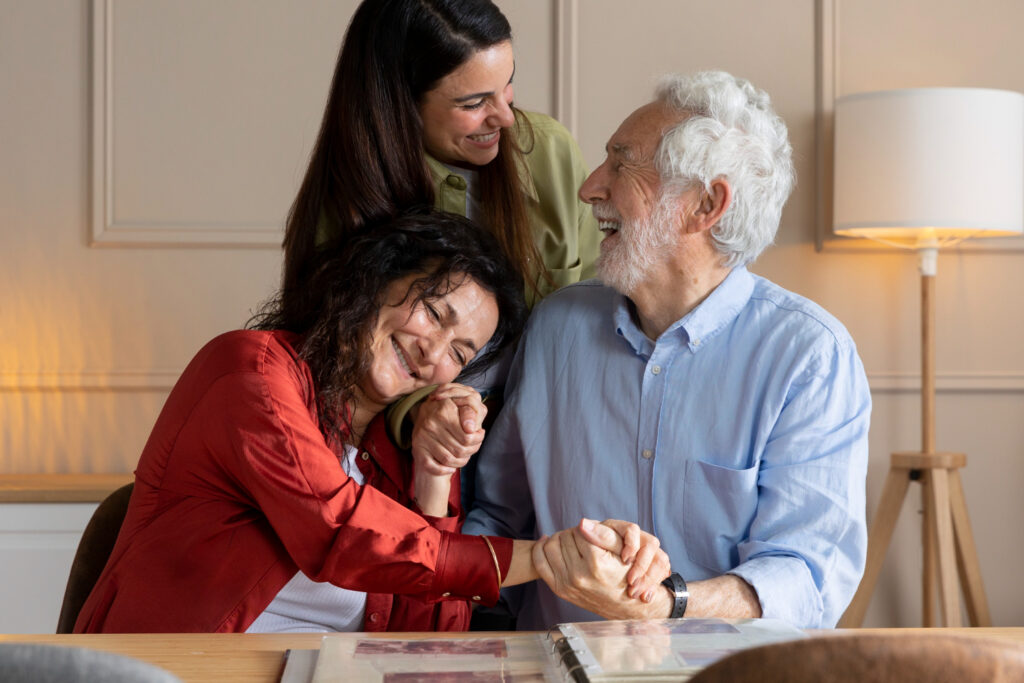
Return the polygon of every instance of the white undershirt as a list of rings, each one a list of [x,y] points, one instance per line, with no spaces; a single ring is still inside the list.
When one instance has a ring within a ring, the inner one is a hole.
[[[246,632],[252,633],[311,632],[343,632],[362,631],[366,602],[366,593],[344,589],[326,582],[314,582],[300,570],[280,591],[264,611],[249,627]],[[346,444],[344,457],[339,459],[343,468],[352,480],[361,486],[366,482],[356,463],[357,449]]]

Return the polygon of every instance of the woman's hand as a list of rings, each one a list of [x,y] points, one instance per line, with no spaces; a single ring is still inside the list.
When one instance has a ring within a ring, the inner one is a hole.
[[[441,386],[417,407],[412,435],[411,446],[415,467],[427,474],[438,476],[449,476],[464,466],[478,450],[486,433],[482,426],[487,411],[478,392],[470,387],[453,383]]]
[[[579,525],[582,537],[596,546],[615,552],[617,545],[617,541],[621,539],[621,550],[618,555],[623,563],[631,566],[626,575],[629,597],[649,602],[651,597],[661,584],[671,573],[670,562],[667,554],[661,548],[658,537],[643,531],[637,524],[620,520],[608,519],[598,524],[584,518]],[[614,538],[607,530],[612,530],[618,538]]]
[[[634,618],[642,616],[634,610],[643,604],[626,596],[627,585],[625,575],[629,567],[619,560],[620,544],[610,550],[591,543],[582,536],[580,527],[560,531],[551,536],[544,536],[539,539],[533,549],[534,566],[541,579],[560,597],[606,618]],[[621,611],[626,606],[633,607],[630,611]],[[619,538],[615,533],[605,529],[610,535]]]
[[[613,519],[601,524],[585,519],[578,526],[538,540],[533,550],[534,567],[539,575],[559,596],[606,618],[621,619],[664,617],[670,612],[668,593],[658,585],[669,574],[667,557],[656,538],[642,531],[634,524]],[[640,577],[631,583],[627,577],[632,574]],[[622,556],[630,557],[631,563],[623,562]]]

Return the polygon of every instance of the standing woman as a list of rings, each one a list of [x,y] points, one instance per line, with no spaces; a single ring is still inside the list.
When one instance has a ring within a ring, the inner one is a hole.
[[[519,111],[513,104],[514,57],[510,24],[492,0],[363,0],[353,15],[338,58],[321,127],[306,173],[286,224],[283,290],[298,288],[318,251],[330,243],[349,240],[366,226],[391,217],[413,205],[426,205],[470,217],[492,233],[522,278],[526,301],[530,306],[555,289],[592,276],[601,238],[589,207],[578,200],[577,191],[588,174],[575,141],[561,124],[546,115]],[[422,400],[432,390],[428,387],[404,400],[388,413],[392,436],[438,476],[465,467],[463,483],[467,505],[473,498],[475,464],[470,459],[484,437],[482,429],[471,433],[453,426],[453,401],[462,410],[481,414],[479,394],[471,390],[446,402]],[[474,378],[473,386],[490,390],[502,386],[508,363],[501,363],[488,376]]]
[[[531,305],[555,288],[592,276],[600,237],[591,212],[577,199],[577,190],[587,175],[577,144],[559,123],[546,115],[522,112],[513,106],[514,56],[509,22],[491,0],[364,0],[353,15],[338,59],[321,128],[307,171],[287,222],[283,288],[297,287],[319,248],[331,241],[348,239],[367,225],[393,216],[409,206],[424,204],[473,218],[491,231],[521,274],[527,300]]]

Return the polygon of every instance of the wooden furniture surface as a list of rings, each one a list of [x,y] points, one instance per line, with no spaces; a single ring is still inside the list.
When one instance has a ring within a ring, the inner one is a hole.
[[[120,474],[0,474],[0,503],[99,503],[112,492],[124,485],[134,481],[134,475],[130,473]]]
[[[1020,683],[1024,678],[1024,642],[993,638],[976,638],[942,629],[930,629],[925,631],[876,633],[851,631],[826,637],[793,640],[744,649],[718,660],[692,677],[690,683],[734,683],[738,681],[757,681],[761,683],[867,683],[905,683],[918,681],[932,683],[961,683],[965,681],[984,681],[988,683]]]
[[[284,654],[287,649],[318,649],[323,634],[233,634],[42,634],[24,635],[0,634],[0,642],[29,642],[87,648],[115,653],[135,658],[168,670],[186,683],[226,683],[235,681],[257,683],[277,683],[283,668]],[[468,633],[450,634],[442,633],[406,634],[395,633],[369,637],[479,637],[489,635],[484,633]]]
[[[121,634],[75,635],[38,634],[32,635],[0,634],[0,642],[30,642],[88,648],[130,656],[166,669],[188,683],[224,683],[235,681],[258,683],[276,683],[282,669],[284,652],[288,649],[319,648],[321,634]],[[974,637],[1007,639],[1024,643],[1024,627],[1002,627],[998,628],[976,628],[942,629],[943,633],[957,633]],[[369,638],[443,638],[462,637],[475,638],[511,635],[497,632],[470,632],[466,633],[424,633],[364,634]],[[848,633],[937,633],[936,629],[859,629]],[[844,630],[830,631],[809,631],[810,634],[840,634]]]

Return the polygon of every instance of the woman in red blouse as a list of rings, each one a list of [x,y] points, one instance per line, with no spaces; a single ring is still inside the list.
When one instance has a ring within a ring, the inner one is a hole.
[[[282,292],[255,319],[255,328],[220,335],[198,352],[171,392],[141,456],[128,513],[109,562],[79,615],[75,632],[187,632],[331,630],[465,630],[472,603],[494,604],[500,587],[537,578],[530,555],[534,542],[460,535],[459,476],[434,476],[419,470],[389,442],[379,413],[393,400],[425,385],[450,383],[467,365],[484,365],[517,335],[524,317],[521,283],[494,240],[465,218],[430,211],[414,213],[323,252],[305,281]],[[468,410],[460,419],[480,422],[484,414]],[[464,396],[459,385],[448,386],[449,396]]]

